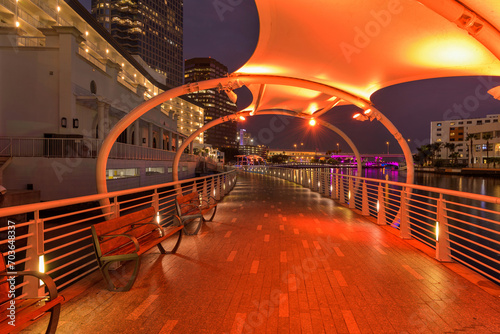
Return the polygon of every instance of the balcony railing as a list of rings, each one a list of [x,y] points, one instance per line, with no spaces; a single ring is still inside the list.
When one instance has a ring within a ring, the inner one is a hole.
[[[102,144],[101,140],[89,138],[30,138],[8,137],[0,137],[0,156],[9,157],[38,157],[61,158],[97,158]],[[175,152],[152,148],[127,144],[116,142],[113,146],[109,156],[110,159],[146,160],[166,161],[174,160]],[[183,161],[188,161],[192,162],[196,161],[197,156],[184,154]]]
[[[0,235],[5,236],[0,239],[0,249],[6,260],[9,271],[27,270],[44,271],[53,278],[59,291],[97,269],[97,264],[93,249],[90,229],[93,224],[100,222],[151,206],[159,213],[158,223],[163,226],[173,225],[174,200],[179,191],[186,193],[196,190],[206,199],[210,195],[220,200],[232,189],[236,181],[236,171],[231,171],[210,176],[103,194],[19,206],[0,209]],[[29,296],[40,296],[45,294],[44,287],[40,287],[39,282],[36,280],[16,281],[16,297]],[[99,204],[104,200],[109,200],[108,204]]]
[[[301,185],[330,198],[334,199],[365,216],[374,217],[378,225],[389,225],[398,230],[400,237],[407,239],[415,239],[435,250],[435,258],[441,261],[457,261],[473,269],[498,284],[500,283],[500,198],[431,187],[333,173],[331,169],[319,168],[298,169],[257,166],[247,166],[242,169],[248,172],[259,173],[284,179]]]

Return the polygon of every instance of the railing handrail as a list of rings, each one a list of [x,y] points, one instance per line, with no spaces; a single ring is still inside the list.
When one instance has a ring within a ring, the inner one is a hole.
[[[332,173],[332,175],[335,175],[352,178],[358,180],[362,180],[375,182],[404,187],[420,190],[443,194],[444,195],[457,196],[480,201],[491,202],[495,204],[500,204],[500,198],[493,196],[477,194],[452,190],[412,184],[401,182],[369,178],[351,175],[344,174]],[[271,166],[268,168],[287,168],[285,167]],[[325,172],[319,172],[322,173],[327,173]],[[260,167],[264,168],[265,166]]]
[[[154,185],[111,192],[84,196],[65,199],[23,205],[4,208],[0,209],[0,217],[5,217],[28,212],[31,212],[78,204],[86,202],[92,202],[107,198],[120,196],[167,187],[183,184],[187,182],[196,181],[212,178],[214,176],[211,175],[195,178],[187,180],[183,180]],[[226,175],[236,172],[233,170],[228,172],[220,173],[217,175]]]

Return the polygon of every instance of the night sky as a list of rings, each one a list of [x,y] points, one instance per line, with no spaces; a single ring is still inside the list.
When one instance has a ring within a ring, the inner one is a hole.
[[[405,138],[410,139],[412,151],[417,146],[429,143],[431,121],[483,117],[489,114],[500,114],[500,102],[490,96],[483,98],[487,90],[500,84],[500,78],[461,77],[426,80],[402,84],[382,89],[372,96],[372,103],[395,124]],[[250,58],[257,43],[259,30],[257,10],[252,0],[241,0],[240,4],[223,13],[217,11],[212,0],[184,0],[184,58],[203,57],[211,57],[228,66],[230,72],[237,70]],[[266,144],[272,148],[293,149],[294,144],[304,143],[304,148],[310,150],[335,150],[338,142],[342,151],[350,151],[344,141],[329,130],[319,127],[311,128],[305,125],[303,120],[287,117],[284,130],[271,137],[263,135],[273,116],[259,116],[248,119],[242,126],[253,135],[257,143]],[[390,153],[402,153],[396,142],[386,129],[375,121],[371,122],[362,122],[351,120],[357,108],[350,106],[341,106],[321,116],[338,127],[353,139],[361,153],[387,153],[386,141],[390,142],[389,147]],[[240,109],[244,108],[252,98],[240,88],[238,105]],[[89,9],[91,0],[79,0]],[[480,98],[475,97],[477,89],[481,93]]]

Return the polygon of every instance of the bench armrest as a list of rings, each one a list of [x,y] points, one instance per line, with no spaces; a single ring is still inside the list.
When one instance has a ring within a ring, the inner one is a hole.
[[[15,272],[2,272],[0,273],[0,277],[17,276],[33,276],[43,281],[44,283],[47,287],[49,291],[49,296],[50,300],[55,300],[58,296],[58,294],[57,289],[53,280],[49,275],[35,271],[17,271]]]
[[[128,238],[133,242],[137,253],[140,249],[140,246],[138,240],[133,236],[126,234],[121,234],[111,235],[107,234],[109,235],[103,235],[99,236],[99,239],[109,238],[124,237]]]

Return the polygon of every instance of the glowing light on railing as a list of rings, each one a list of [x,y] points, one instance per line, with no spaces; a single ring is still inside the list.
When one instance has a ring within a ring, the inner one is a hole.
[[[239,116],[239,118],[241,121],[245,121],[246,120],[244,116]]]
[[[348,199],[351,199],[351,191],[349,191],[348,194]]]
[[[311,126],[315,126],[316,124],[316,120],[313,118],[311,118],[309,122],[310,127]]]
[[[15,24],[16,27],[19,27],[20,25],[19,21],[16,21]]]
[[[160,224],[160,216],[158,211],[157,213],[156,220],[157,224]]]
[[[439,241],[439,222],[436,221],[436,227],[435,231],[436,237],[436,241]]]
[[[89,34],[89,32],[87,31],[85,31],[85,35],[88,36]]]
[[[61,8],[60,6],[57,6],[57,12],[60,12]]]
[[[109,54],[109,49],[106,49],[106,54]]]
[[[380,204],[378,200],[377,199],[376,208],[377,214],[379,212],[380,208]]]
[[[45,273],[45,272],[44,255],[40,255],[39,258],[39,270],[37,270],[41,273]]]
[[[41,273],[45,273],[45,272],[44,255],[40,255],[39,258],[39,266],[38,271]],[[42,280],[39,280],[39,286],[43,286],[44,284]]]

